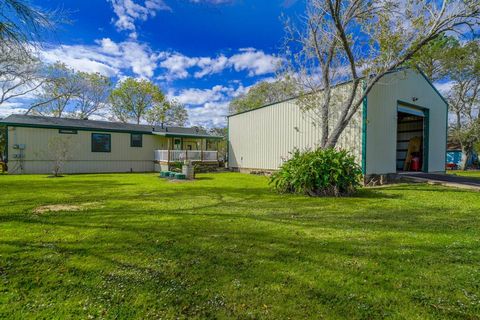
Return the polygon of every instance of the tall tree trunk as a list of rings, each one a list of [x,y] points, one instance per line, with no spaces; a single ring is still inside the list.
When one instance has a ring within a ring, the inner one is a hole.
[[[460,169],[463,170],[467,170],[468,159],[469,160],[471,156],[471,149],[465,146],[462,146],[462,153],[460,165]]]

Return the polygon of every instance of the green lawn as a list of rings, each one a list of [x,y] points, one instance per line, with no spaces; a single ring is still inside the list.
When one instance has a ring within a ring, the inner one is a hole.
[[[155,174],[78,175],[55,179],[42,176],[0,176],[0,318],[32,319],[72,318],[147,319],[209,318],[270,319],[336,318],[363,319],[383,318],[406,319],[480,319],[480,193],[429,185],[401,185],[365,190],[355,197],[342,199],[276,195],[270,191],[264,177],[227,173],[203,175],[195,182],[173,183],[158,179]]]
[[[461,170],[450,170],[446,172],[453,175],[455,175],[467,177],[476,178],[480,179],[480,170],[469,170],[465,171]]]

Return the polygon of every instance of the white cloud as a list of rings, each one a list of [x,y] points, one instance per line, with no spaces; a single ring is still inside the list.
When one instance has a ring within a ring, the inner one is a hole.
[[[262,75],[274,72],[277,66],[280,61],[280,59],[271,55],[266,54],[262,51],[258,51],[253,48],[248,48],[246,49],[240,49],[241,53],[234,55],[230,58],[230,63],[232,64],[236,71],[241,71],[245,70],[248,71],[250,76],[255,76]]]
[[[100,40],[95,41],[101,46],[103,52],[107,54],[116,55],[121,55],[121,53],[120,46],[114,42],[109,38],[104,38]]]
[[[166,69],[166,73],[159,78],[167,80],[184,79],[190,76],[190,69],[194,69],[194,78],[202,78],[208,75],[220,73],[227,69],[231,68],[238,72],[242,71],[246,71],[250,77],[273,73],[281,59],[274,56],[253,48],[246,49],[242,49],[237,53],[228,58],[224,55],[220,55],[214,58],[206,57],[189,57],[177,52],[171,53],[162,53],[160,67]]]
[[[190,125],[198,125],[206,127],[224,127],[226,123],[226,117],[228,113],[228,108],[229,102],[209,102],[200,107],[195,107],[188,110],[189,111]]]
[[[201,78],[205,76],[222,72],[224,69],[228,67],[229,63],[229,59],[227,58],[223,55],[220,56],[212,59],[213,58],[208,58],[204,57],[199,59],[197,64],[200,69],[202,70],[195,72],[195,78]]]
[[[163,53],[160,57],[164,57],[164,60],[160,63],[160,67],[168,70],[167,74],[161,76],[160,78],[169,81],[177,79],[184,79],[189,76],[188,69],[194,66],[198,63],[198,59],[185,56],[178,53],[170,54]]]
[[[163,0],[144,0],[143,2],[139,0],[108,0],[112,5],[113,10],[117,18],[112,20],[118,31],[129,31],[131,39],[136,39],[138,35],[136,31],[137,29],[136,23],[139,21],[145,21],[156,16],[157,12],[162,11],[172,11],[172,8]],[[222,5],[225,4],[231,3],[235,0],[190,0],[190,2],[198,4]]]
[[[190,0],[190,2],[195,3],[204,3],[217,5],[222,4],[226,4],[231,3],[235,0]]]
[[[158,11],[171,11],[171,8],[162,0],[147,0],[143,2],[143,5],[133,0],[109,0],[117,17],[117,19],[113,21],[118,31],[130,31],[130,37],[135,39],[137,38],[136,27],[136,21],[145,21],[152,17],[155,17]]]
[[[228,114],[228,106],[231,100],[232,99],[247,91],[250,87],[245,87],[237,81],[236,86],[231,85],[229,86],[217,85],[207,89],[192,88],[184,89],[177,92],[171,91],[167,94],[169,99],[174,99],[186,105],[188,109],[190,121],[190,125],[200,125],[208,127],[226,126],[226,117]]]
[[[25,105],[23,103],[19,102],[12,102],[8,101],[3,103],[0,106],[0,119],[8,116],[12,114],[24,114],[26,111]]]
[[[157,66],[158,55],[154,54],[148,46],[131,40],[123,42],[117,43],[108,38],[104,38],[96,41],[96,45],[61,45],[56,47],[44,49],[40,54],[45,62],[52,63],[59,61],[64,63],[74,69],[79,71],[90,72],[98,72],[104,75],[121,77],[124,71],[129,70],[137,76],[147,78],[152,77]]]
[[[181,90],[178,92],[170,91],[167,95],[169,99],[174,99],[184,104],[189,105],[194,105],[196,106],[211,102],[228,101],[246,91],[248,88],[243,87],[240,83],[237,88],[231,86],[227,87],[222,85],[216,85],[209,89],[205,89],[191,88]]]
[[[229,57],[222,54],[212,57],[190,57],[178,52],[169,52],[165,51],[155,52],[146,44],[131,39],[121,42],[115,42],[109,38],[97,39],[93,45],[61,45],[44,48],[40,53],[43,60],[48,63],[62,62],[76,70],[87,72],[97,72],[107,76],[122,77],[130,72],[140,78],[152,78],[160,67],[163,71],[156,79],[170,81],[192,77],[199,79],[208,76],[221,73],[227,70],[233,70],[237,72],[247,72],[250,77],[274,73],[280,59],[255,48],[241,49],[235,54]]]

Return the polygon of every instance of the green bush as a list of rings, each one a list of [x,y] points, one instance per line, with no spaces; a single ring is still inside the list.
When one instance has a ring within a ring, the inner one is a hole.
[[[182,172],[183,163],[179,161],[177,161],[170,164],[169,169],[170,171],[178,173]]]
[[[329,149],[318,149],[311,151],[310,150],[302,152],[298,150],[293,150],[291,159],[287,161],[281,166],[280,170],[272,175],[270,179],[270,183],[278,193],[296,193],[305,194],[311,196],[344,196],[353,194],[361,184],[362,174],[360,166],[355,162],[355,158],[346,151],[331,148]]]

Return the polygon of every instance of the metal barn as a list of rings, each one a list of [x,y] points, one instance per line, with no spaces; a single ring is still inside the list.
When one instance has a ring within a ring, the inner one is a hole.
[[[417,170],[425,172],[444,172],[445,166],[447,132],[448,104],[426,76],[420,70],[406,69],[387,74],[375,85],[342,135],[336,147],[349,150],[356,158],[366,176],[384,175],[411,170],[409,148],[413,141],[417,141],[417,156],[421,163]],[[320,130],[305,113],[300,110],[294,98],[230,116],[228,120],[229,158],[229,166],[234,170],[246,172],[261,170],[270,171],[278,169],[294,148],[302,149],[315,148],[321,137]],[[340,93],[351,84],[347,83],[334,88]],[[330,122],[336,121],[334,114]]]

